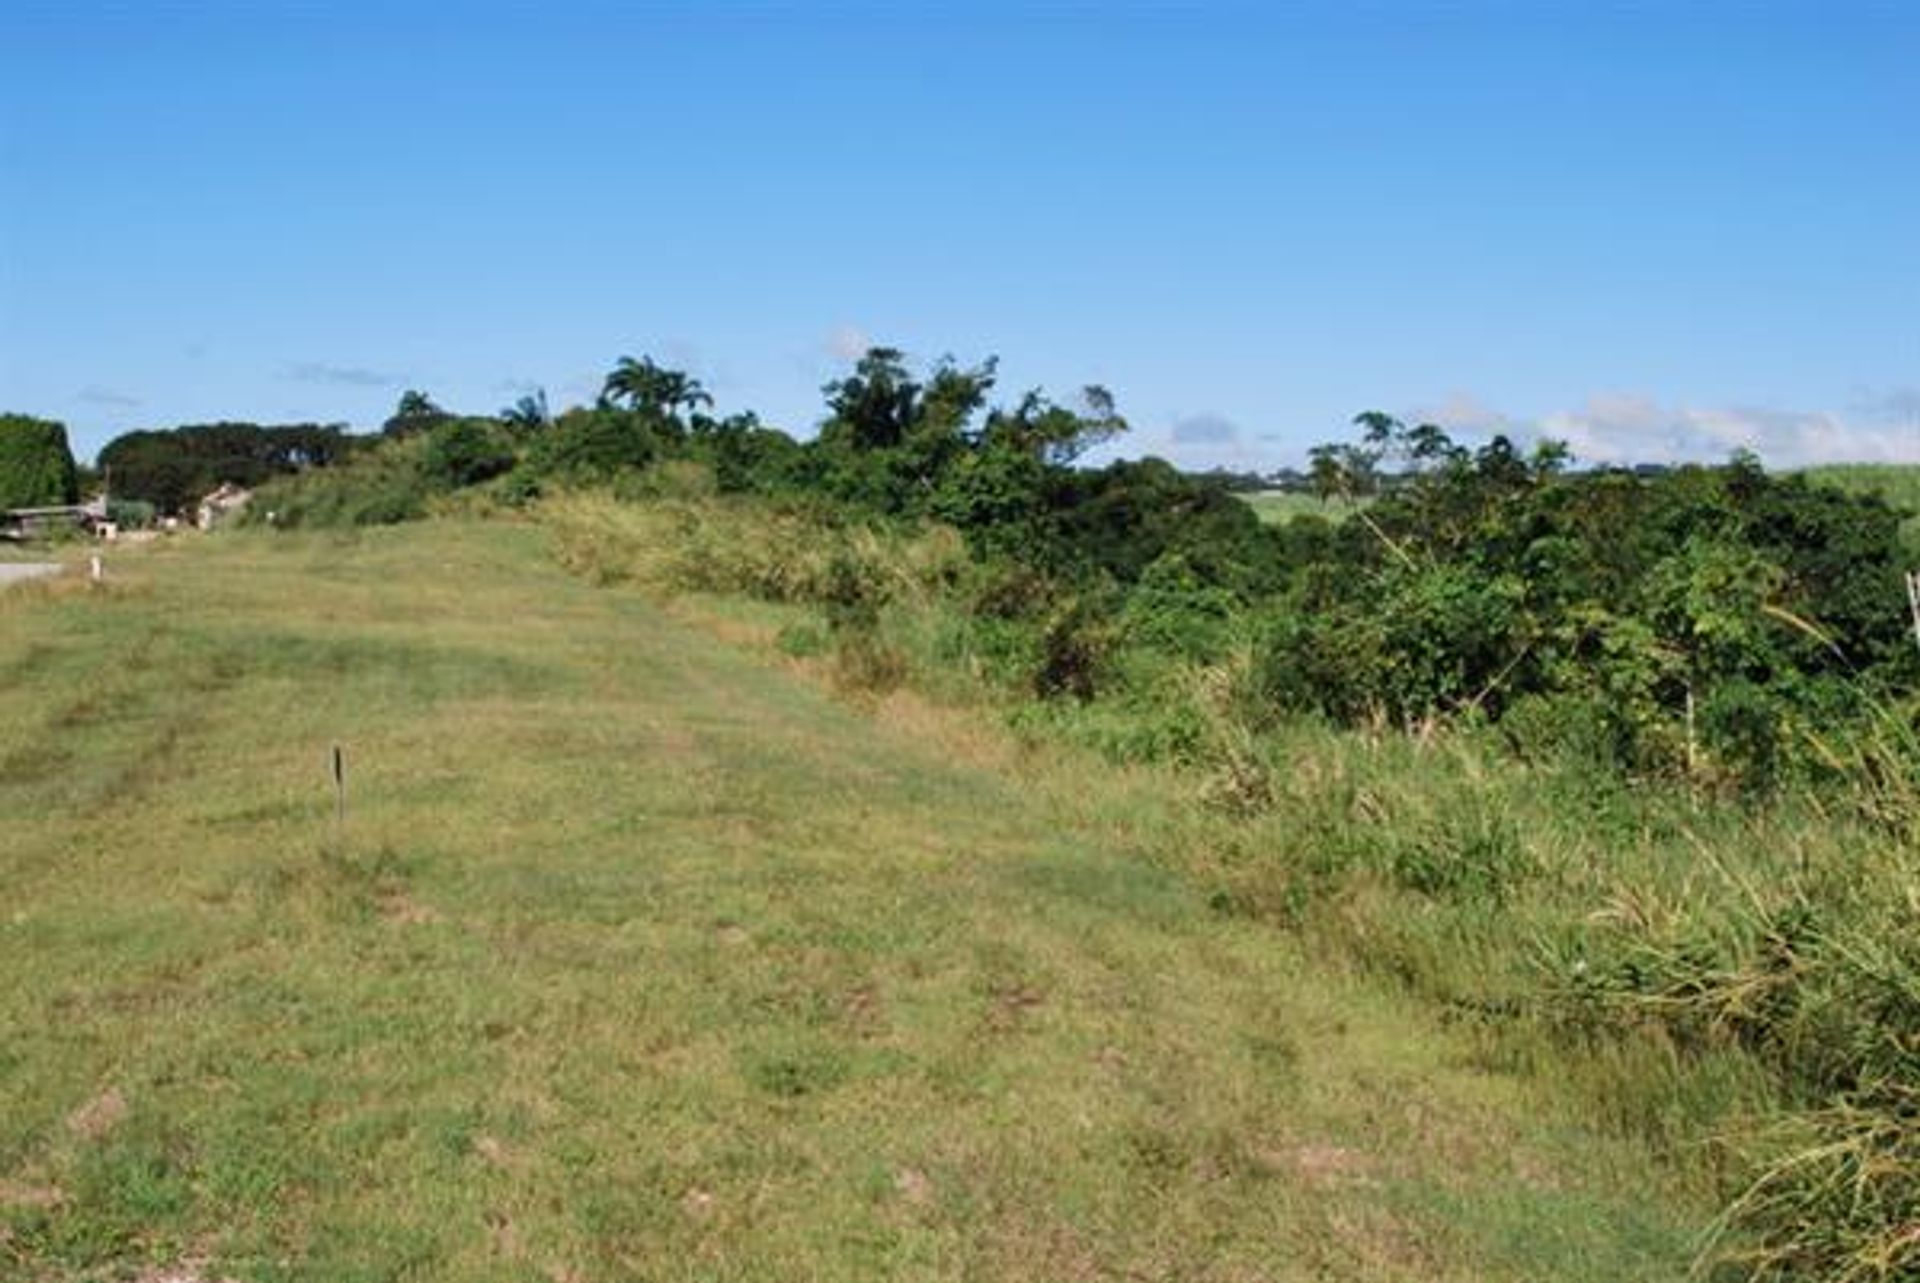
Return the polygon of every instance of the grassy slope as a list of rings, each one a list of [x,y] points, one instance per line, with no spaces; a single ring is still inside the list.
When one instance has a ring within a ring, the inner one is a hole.
[[[0,1276],[70,1280],[149,1260],[246,1280],[731,1278],[1654,1279],[1682,1274],[1694,1215],[1656,1185],[1643,1156],[1548,1120],[1524,1083],[1475,1069],[1471,1048],[1405,1003],[1303,960],[1287,936],[1211,912],[1174,876],[1103,847],[1077,814],[1106,783],[1082,780],[1065,808],[1057,768],[900,705],[876,719],[619,591],[596,590],[557,572],[527,528],[437,523],[357,539],[224,537],[117,559],[114,590],[13,589],[0,607]],[[345,837],[336,836],[322,762],[334,740],[347,745],[353,801]]]

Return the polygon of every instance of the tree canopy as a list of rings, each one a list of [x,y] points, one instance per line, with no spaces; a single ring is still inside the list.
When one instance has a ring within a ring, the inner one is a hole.
[[[63,423],[17,414],[0,414],[0,509],[52,506],[76,503],[79,497],[76,467]]]

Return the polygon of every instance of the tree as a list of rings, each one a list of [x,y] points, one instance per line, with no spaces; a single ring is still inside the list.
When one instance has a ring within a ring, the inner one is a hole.
[[[111,490],[118,496],[149,501],[165,512],[181,512],[200,496],[225,482],[252,487],[272,476],[332,465],[346,458],[358,444],[341,425],[302,424],[267,426],[249,423],[222,422],[125,433],[100,451],[99,464],[112,475]]]
[[[623,355],[604,380],[601,399],[610,404],[625,403],[632,410],[649,412],[670,421],[677,427],[685,427],[682,410],[690,412],[697,407],[712,407],[712,399],[698,380],[681,371],[661,366],[645,355],[639,360]]]
[[[547,427],[551,422],[546,395],[543,388],[536,388],[533,393],[520,397],[513,406],[502,410],[497,417],[513,431],[526,435],[532,435]]]
[[[1099,385],[1090,385],[1082,390],[1083,413],[1050,403],[1037,389],[1027,393],[1013,412],[995,411],[989,418],[983,434],[983,445],[989,448],[1005,447],[1030,455],[1051,466],[1068,466],[1094,447],[1127,432],[1128,422],[1117,412],[1112,394]]]
[[[0,509],[64,505],[78,502],[77,470],[62,423],[15,414],[0,415]]]
[[[436,425],[452,417],[434,402],[425,392],[409,389],[401,394],[394,414],[385,421],[382,428],[383,435],[390,437],[408,436],[431,430]]]
[[[873,347],[860,358],[851,377],[826,384],[823,389],[831,415],[819,433],[822,443],[864,451],[887,449],[901,445],[913,423],[920,404],[921,386],[913,380],[904,363],[904,355],[899,349]]]
[[[1325,502],[1338,497],[1350,504],[1375,493],[1378,486],[1378,453],[1365,447],[1347,444],[1329,443],[1313,447],[1309,454],[1309,477],[1314,494]]]

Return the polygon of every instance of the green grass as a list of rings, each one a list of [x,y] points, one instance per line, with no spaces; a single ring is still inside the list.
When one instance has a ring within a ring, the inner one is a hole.
[[[1299,516],[1314,515],[1335,522],[1343,520],[1352,512],[1353,505],[1341,500],[1324,500],[1312,494],[1281,491],[1263,491],[1239,495],[1241,499],[1250,505],[1263,523],[1272,524],[1283,522]]]
[[[1913,949],[1911,884],[1920,831],[1920,740],[1897,702],[1843,735],[1827,727],[1817,745],[1832,775],[1758,800],[1716,790],[1710,780],[1632,779],[1581,754],[1497,729],[1414,735],[1335,731],[1307,719],[1274,719],[1248,687],[1252,655],[1242,649],[1198,665],[1136,650],[1118,660],[1126,676],[1093,701],[1031,699],[1026,677],[1038,657],[947,578],[940,534],[796,526],[794,517],[755,503],[683,499],[625,503],[582,494],[540,506],[563,562],[585,577],[700,604],[710,623],[857,691],[906,687],[977,717],[995,713],[1037,752],[1017,768],[1104,851],[1127,852],[1204,889],[1210,904],[1295,934],[1317,958],[1342,960],[1476,1033],[1480,1063],[1521,1069],[1557,1086],[1576,1115],[1654,1146],[1727,1210],[1700,1266],[1758,1280],[1905,1278],[1920,1258],[1909,1142],[1920,953]],[[858,566],[858,582],[889,586],[879,616],[851,632],[819,608],[834,564]]]
[[[441,522],[345,537],[230,535],[118,558],[110,586],[31,585],[0,596],[0,1276],[10,1278],[397,1279],[1677,1279],[1705,1215],[1650,1152],[1574,1124],[1552,1088],[1490,1067],[1470,1032],[1442,1027],[1417,1000],[1309,957],[1302,938],[1217,910],[1202,885],[1147,850],[1141,781],[1022,750],[980,723],[898,696],[870,708],[837,701],[766,648],[729,648],[717,636],[765,630],[758,608],[696,628],[624,589],[599,589],[557,570],[539,532],[523,525]],[[338,827],[325,762],[334,743],[346,751],[350,809]]]
[[[1859,493],[1872,493],[1881,495],[1897,508],[1905,510],[1909,515],[1903,525],[1902,532],[1907,548],[1920,557],[1920,464],[1841,464],[1807,468],[1804,473],[1811,481]]]

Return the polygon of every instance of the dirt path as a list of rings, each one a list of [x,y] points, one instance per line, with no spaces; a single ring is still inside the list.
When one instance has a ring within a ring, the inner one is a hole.
[[[10,563],[0,562],[0,587],[43,577],[59,574],[64,567],[56,563]]]

